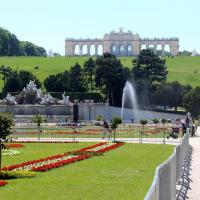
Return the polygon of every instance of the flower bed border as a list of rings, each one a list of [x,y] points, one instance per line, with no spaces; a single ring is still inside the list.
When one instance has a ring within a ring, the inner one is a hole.
[[[0,180],[0,187],[4,186],[8,184],[8,182],[3,180]]]
[[[2,170],[7,171],[15,170],[20,169],[24,167],[31,166],[30,168],[32,168],[30,170],[43,172],[55,168],[65,165],[69,164],[86,159],[96,155],[97,154],[101,154],[108,151],[116,148],[124,144],[122,143],[112,143],[100,142],[102,143],[97,143],[97,144],[86,147],[73,152],[69,152],[52,156],[48,156],[48,157],[36,160],[29,161],[19,164],[12,165],[2,168]],[[46,162],[47,160],[47,163],[43,163],[45,164],[41,166],[37,166],[38,163]],[[69,158],[66,159],[67,156],[71,156],[69,155],[73,155],[73,157]],[[36,167],[34,166],[31,165],[36,165]],[[94,149],[96,150],[91,150]],[[51,162],[52,160],[52,164]]]

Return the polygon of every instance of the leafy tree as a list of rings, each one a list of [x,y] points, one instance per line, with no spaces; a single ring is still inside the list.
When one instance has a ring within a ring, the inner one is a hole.
[[[133,64],[132,73],[135,80],[140,79],[144,79],[150,81],[150,83],[154,82],[155,81],[165,81],[167,77],[167,68],[165,64],[165,60],[160,59],[160,58],[149,49],[144,50],[143,49],[135,60],[133,60]]]
[[[70,91],[69,80],[69,73],[66,69],[63,73],[59,73],[55,75],[51,75],[44,80],[44,85],[47,90],[47,91],[52,92],[57,92]]]
[[[95,66],[95,62],[92,58],[91,56],[84,64],[83,67],[84,72],[86,76],[87,83],[91,84],[90,85],[90,90],[92,93],[94,86],[92,85],[94,85],[93,81],[94,83]]]
[[[30,42],[27,42],[19,41],[17,37],[13,34],[7,30],[0,27],[0,56],[19,56],[23,55],[32,56],[46,56],[46,50],[42,47],[36,45]]]
[[[34,116],[32,120],[34,123],[37,123],[37,126],[40,127],[43,122],[46,122],[46,117],[45,119],[42,115],[38,114]]]
[[[8,56],[17,56],[22,55],[22,53],[20,47],[20,42],[17,37],[13,34],[10,34],[9,41],[9,52]]]
[[[69,72],[69,87],[71,92],[85,92],[86,90],[85,83],[84,79],[83,72],[80,65],[77,63],[73,66],[72,66]]]
[[[167,119],[163,119],[165,118],[161,119],[161,123],[165,125],[167,123]]]
[[[7,137],[11,134],[12,134],[13,130],[12,128],[14,125],[13,119],[11,114],[7,113],[0,113],[0,168],[1,170],[2,156],[2,149],[5,148],[5,145],[2,143],[7,141]]]
[[[96,62],[95,81],[96,85],[101,91],[103,93],[109,98],[109,101],[110,105],[121,105],[121,101],[123,89],[126,81],[129,76],[129,69],[127,68],[123,68],[121,61],[117,59],[117,57],[108,53],[104,54],[104,55],[97,58]]]
[[[10,32],[7,30],[0,27],[0,56],[8,56],[9,54],[9,40]]]
[[[1,73],[3,77],[2,78],[2,79],[4,83],[4,87],[5,87],[6,81],[10,74],[11,74],[12,70],[9,66],[7,67],[3,65],[1,65],[0,68],[0,75]]]
[[[27,71],[22,70],[18,72],[16,71],[12,71],[7,79],[6,83],[3,89],[3,92],[18,92],[22,91],[25,86],[31,81],[29,80],[35,80],[37,87],[41,87],[41,83],[40,82],[32,73]]]
[[[168,83],[162,83],[154,93],[153,96],[153,102],[156,104],[161,105],[165,107],[167,106],[171,107],[175,107],[175,110],[177,110],[177,107],[183,105],[183,99],[185,91],[184,88],[179,82],[175,81],[174,82]]]
[[[114,141],[115,139],[116,130],[118,126],[118,125],[122,123],[122,119],[121,118],[116,116],[117,117],[113,117],[113,119],[111,121],[111,127],[113,131],[114,129]]]
[[[159,122],[160,121],[156,118],[155,117],[152,121],[153,123],[157,125]]]
[[[20,91],[20,83],[21,81],[17,72],[18,71],[12,71],[12,72],[8,78],[5,85],[3,89],[3,92],[15,92]]]
[[[184,107],[186,110],[186,111],[191,113],[194,118],[196,118],[200,116],[200,87],[196,87],[196,88],[191,90],[187,93],[186,94],[184,97],[183,102]]]
[[[40,135],[42,131],[41,126],[42,123],[47,121],[46,118],[45,119],[42,115],[38,114],[34,116],[32,120],[34,123],[37,123],[38,129],[38,140],[40,140]]]
[[[147,120],[146,119],[142,119],[141,118],[140,123],[142,126],[142,135],[144,135],[144,127],[147,123]]]

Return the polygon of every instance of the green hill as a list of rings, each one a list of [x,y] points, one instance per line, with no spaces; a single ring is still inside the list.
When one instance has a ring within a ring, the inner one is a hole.
[[[46,57],[0,57],[0,65],[6,65],[18,70],[22,69],[30,71],[38,77],[42,81],[51,74],[55,74],[63,71],[70,68],[74,64],[77,62],[82,65],[84,61],[88,59],[87,57],[56,57],[52,58]],[[176,80],[183,84],[190,84],[195,87],[196,86],[200,86],[200,57],[189,57],[178,56],[180,57],[170,58],[166,57],[166,63],[169,71],[168,76],[168,81],[172,81]],[[132,67],[132,57],[128,57],[121,58],[123,66]],[[40,69],[34,69],[37,65]],[[2,81],[0,81],[0,87],[2,87]],[[197,71],[197,73],[194,72]]]

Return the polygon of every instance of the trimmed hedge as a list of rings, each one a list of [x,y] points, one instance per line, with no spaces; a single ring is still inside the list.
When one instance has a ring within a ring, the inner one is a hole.
[[[96,92],[69,92],[64,94],[67,96],[69,96],[71,102],[72,101],[75,99],[79,99],[79,101],[88,100],[94,100],[96,102],[103,102],[104,98],[103,97],[100,93]],[[48,92],[55,98],[62,99],[62,96],[63,92]],[[0,99],[2,99],[6,97],[7,93],[3,92],[1,93],[0,94]],[[9,93],[13,96],[15,96],[21,93],[19,92],[11,92]]]

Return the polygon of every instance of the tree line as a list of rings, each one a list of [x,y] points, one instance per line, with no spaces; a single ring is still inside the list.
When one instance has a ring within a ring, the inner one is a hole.
[[[176,111],[178,107],[184,107],[188,111],[190,111],[196,118],[200,112],[200,108],[199,104],[200,100],[200,88],[198,87],[193,89],[190,85],[181,85],[178,81],[171,82],[167,82],[167,76],[168,72],[165,60],[156,55],[150,50],[142,50],[139,55],[133,61],[132,68],[124,67],[119,59],[115,56],[107,53],[94,59],[91,56],[82,66],[77,63],[68,70],[54,75],[51,75],[44,80],[44,88],[49,92],[99,92],[104,96],[104,100],[109,100],[110,105],[115,106],[121,106],[121,102],[124,86],[127,79],[134,83],[137,93],[139,105],[142,108],[150,106],[162,106],[165,108],[174,107]],[[42,86],[40,82],[34,75],[29,72],[23,71],[12,71],[10,67],[1,66],[0,69],[4,82],[3,92],[20,92],[30,80],[35,80],[38,86]]]
[[[9,31],[0,27],[0,56],[47,56],[46,50],[42,47],[36,45],[28,41],[20,41],[17,37],[17,36],[13,34]]]

